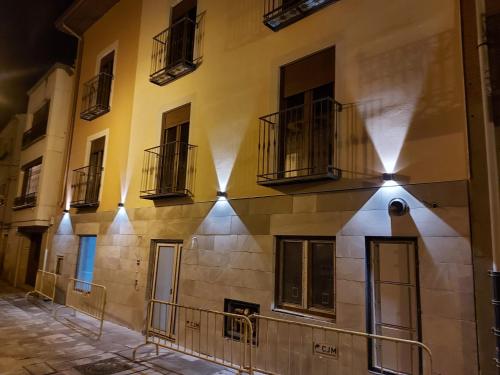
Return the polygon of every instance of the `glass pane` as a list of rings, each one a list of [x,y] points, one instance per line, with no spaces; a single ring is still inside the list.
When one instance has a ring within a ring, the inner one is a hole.
[[[281,261],[280,279],[281,281],[281,302],[302,305],[302,249],[303,247],[302,242],[294,242],[284,241],[282,244],[280,257]]]
[[[76,277],[79,280],[89,283],[91,283],[93,279],[93,274],[94,264],[96,245],[96,236],[86,236],[80,238],[80,248],[79,252],[77,272]],[[90,286],[85,283],[77,283],[76,285],[77,289],[88,291],[90,291]]]
[[[333,243],[327,243],[311,242],[310,259],[310,264],[311,296],[310,306],[329,309],[334,309],[334,248]]]

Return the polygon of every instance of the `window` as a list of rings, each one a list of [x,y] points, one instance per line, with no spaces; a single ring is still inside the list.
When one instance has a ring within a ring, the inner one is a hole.
[[[277,270],[276,291],[277,307],[279,308],[311,314],[330,317],[335,314],[335,243],[333,239],[317,237],[305,238],[287,237],[278,239],[277,260]]]
[[[279,111],[260,118],[258,184],[273,185],[308,180],[339,179],[341,174],[337,160],[338,154],[336,141],[339,116],[337,114],[341,109],[341,105],[334,100],[335,62],[335,48],[331,47],[281,67],[280,84]]]
[[[420,329],[417,249],[415,240],[385,239],[371,239],[369,246],[369,250],[367,258],[369,273],[367,298],[368,332],[374,334],[419,341],[421,340]],[[400,345],[387,341],[377,342],[369,339],[369,370],[374,372],[396,374],[421,374],[421,352],[408,346]]]
[[[33,207],[36,203],[36,199],[37,195],[42,163],[42,157],[32,162],[27,164],[22,167],[22,182],[20,194],[18,196],[14,201],[14,208],[27,207]]]
[[[103,171],[104,156],[106,141],[106,136],[102,136],[93,140],[89,143],[90,148],[88,165],[74,170],[72,176],[72,194],[71,207],[81,208],[84,207],[96,207],[99,205],[99,201],[101,182]]]
[[[80,239],[79,251],[77,264],[76,275],[76,279],[78,280],[75,284],[75,288],[82,291],[90,291],[91,287],[90,284],[93,280],[94,262],[95,258],[96,244],[96,236],[81,236]]]
[[[80,117],[85,120],[90,121],[110,111],[110,100],[112,88],[115,53],[114,49],[99,60],[99,71],[97,75],[88,81],[84,83],[83,87],[82,102]]]
[[[34,113],[31,128],[24,132],[22,139],[22,147],[25,148],[35,142],[46,134],[49,113],[50,105],[50,101],[47,101]]]
[[[200,42],[202,33],[199,28],[200,24],[200,20],[197,15],[197,0],[182,0],[171,8],[170,19],[170,27],[153,37],[153,45],[151,58],[150,81],[158,85],[162,86],[178,78],[195,70],[200,60]]]

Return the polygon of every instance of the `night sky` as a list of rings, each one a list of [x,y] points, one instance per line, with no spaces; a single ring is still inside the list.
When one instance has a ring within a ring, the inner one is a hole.
[[[57,30],[54,25],[55,20],[72,2],[72,0],[0,0],[0,128],[5,125],[13,114],[26,112],[27,98],[26,92],[45,72],[54,62],[61,62],[73,66],[76,53],[76,39]]]

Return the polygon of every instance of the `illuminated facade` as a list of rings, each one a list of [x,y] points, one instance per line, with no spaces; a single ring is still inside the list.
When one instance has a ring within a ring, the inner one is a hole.
[[[109,9],[94,15],[81,1],[62,16],[59,27],[82,38],[80,79],[66,199],[67,212],[58,219],[49,269],[55,267],[57,257],[63,257],[61,289],[68,277],[81,276],[108,287],[107,318],[138,330],[143,329],[147,298],[170,299],[186,305],[222,310],[233,303],[257,307],[261,314],[422,341],[432,349],[436,374],[478,374],[468,190],[468,145],[458,0],[406,2],[382,1],[330,1],[297,20],[291,3],[264,14],[261,2],[190,0],[106,1]],[[84,25],[79,14],[98,21]],[[88,253],[94,263],[81,268]],[[365,354],[366,368],[372,365]]]
[[[3,228],[7,237],[3,244],[2,278],[19,287],[30,288],[35,285],[37,270],[43,267],[48,255],[45,250],[51,238],[51,227],[54,223],[55,217],[63,200],[62,191],[62,183],[64,175],[65,156],[68,152],[67,145],[68,140],[74,75],[72,68],[62,64],[54,64],[27,93],[29,97],[27,111],[24,121],[16,124],[22,132],[20,140],[11,142],[12,151],[17,154],[15,178],[10,181],[9,198],[6,203],[9,211],[9,219],[4,221]]]

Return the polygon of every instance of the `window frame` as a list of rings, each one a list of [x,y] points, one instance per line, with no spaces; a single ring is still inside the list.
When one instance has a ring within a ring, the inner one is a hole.
[[[336,317],[336,237],[322,236],[279,236],[276,238],[275,275],[275,310],[296,314],[333,319],[337,318]],[[311,265],[312,243],[326,243],[332,245],[333,255],[333,262],[332,266],[333,272],[332,278],[333,286],[333,309],[327,309],[312,306],[312,292]],[[282,270],[283,264],[282,259],[283,247],[285,242],[298,242],[302,244],[302,269],[301,273],[302,285],[302,301],[301,305],[291,303],[282,301],[282,288],[283,284],[282,277]]]
[[[31,195],[38,196],[39,190],[40,181],[42,170],[43,157],[40,157],[22,166],[21,170],[23,174],[22,178],[22,182],[21,189],[19,196],[24,197]],[[31,188],[30,180],[32,176],[31,170],[39,165],[40,169],[38,176],[38,180],[34,191],[28,194],[28,188]]]

